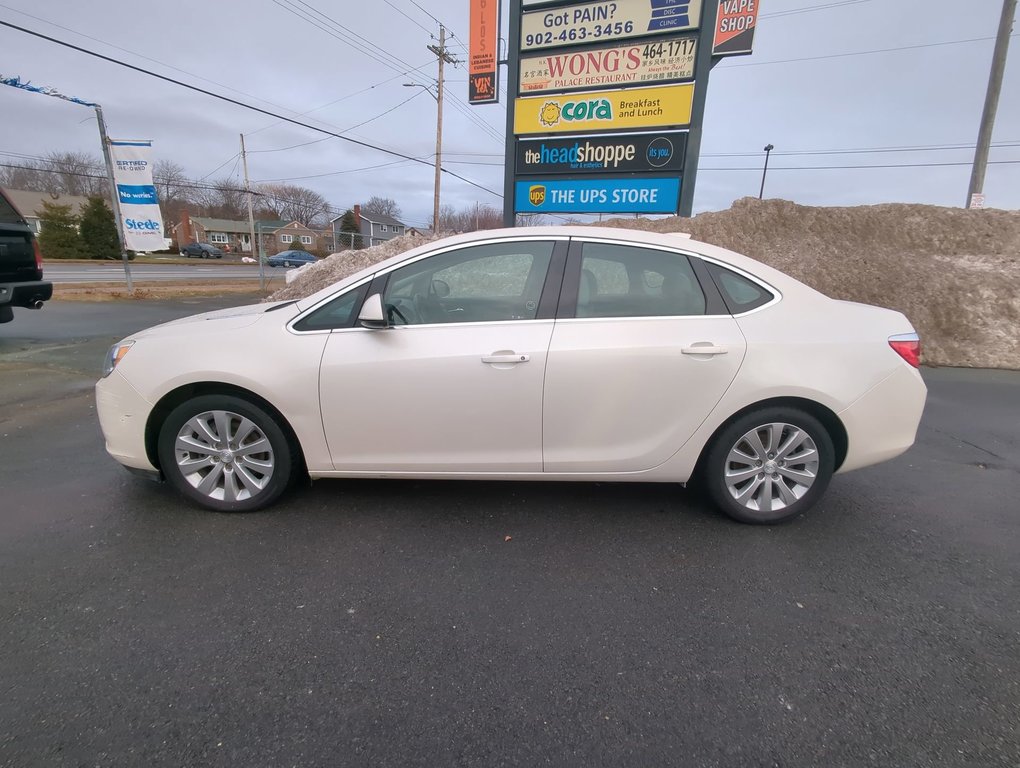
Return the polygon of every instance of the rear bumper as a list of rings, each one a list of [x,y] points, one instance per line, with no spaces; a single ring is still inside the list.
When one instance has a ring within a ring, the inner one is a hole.
[[[903,364],[899,369],[874,387],[845,410],[838,414],[846,429],[848,437],[848,453],[838,472],[844,472],[875,464],[895,457],[905,452],[914,442],[926,399],[927,390],[918,370]]]
[[[31,282],[0,283],[0,306],[5,306],[31,308],[36,301],[48,301],[52,296],[53,290],[52,283],[45,281],[29,281]]]

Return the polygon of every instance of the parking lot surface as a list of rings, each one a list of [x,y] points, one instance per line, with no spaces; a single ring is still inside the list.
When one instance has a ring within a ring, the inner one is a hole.
[[[91,392],[106,346],[135,329],[229,302],[197,298],[186,302],[54,303],[0,327],[0,746],[0,765],[703,766],[1017,766],[1020,753],[1020,373],[928,369],[929,400],[916,447],[892,463],[836,477],[819,508],[785,526],[763,529],[735,524],[712,510],[696,491],[661,485],[319,481],[264,513],[225,515],[196,510],[165,487],[131,476],[104,454]]]

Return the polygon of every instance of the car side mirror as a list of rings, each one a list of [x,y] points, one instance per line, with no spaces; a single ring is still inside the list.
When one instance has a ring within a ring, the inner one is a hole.
[[[363,327],[371,329],[384,329],[390,327],[385,315],[381,294],[377,293],[368,297],[364,302],[358,318],[359,324]]]

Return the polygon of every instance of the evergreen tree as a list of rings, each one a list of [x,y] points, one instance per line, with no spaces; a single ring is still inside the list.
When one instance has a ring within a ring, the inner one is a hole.
[[[71,206],[51,203],[43,200],[43,213],[40,216],[40,233],[38,239],[43,256],[48,259],[71,259],[84,257],[84,250],[78,228],[79,218],[72,214]]]
[[[86,205],[82,213],[79,227],[82,244],[87,257],[91,259],[120,259],[120,247],[113,213],[101,198],[91,197]]]
[[[340,249],[348,248],[359,249],[363,248],[363,240],[352,209],[348,209],[344,214],[341,220],[341,231],[340,242],[337,244]]]

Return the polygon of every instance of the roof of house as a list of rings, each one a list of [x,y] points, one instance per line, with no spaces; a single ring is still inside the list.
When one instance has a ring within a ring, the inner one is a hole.
[[[287,226],[293,222],[285,220],[258,220],[256,223],[256,229],[261,233],[270,233]]]
[[[229,233],[245,233],[249,232],[249,222],[243,221],[192,216],[191,221],[198,224],[207,231]]]
[[[80,214],[88,201],[86,197],[67,195],[54,195],[44,192],[11,189],[3,188],[4,193],[23,217],[28,218],[39,218],[43,213],[43,201],[63,205],[71,205],[73,213]]]
[[[393,217],[386,214],[362,211],[360,215],[362,219],[373,223],[404,227],[405,225],[401,222]]]

